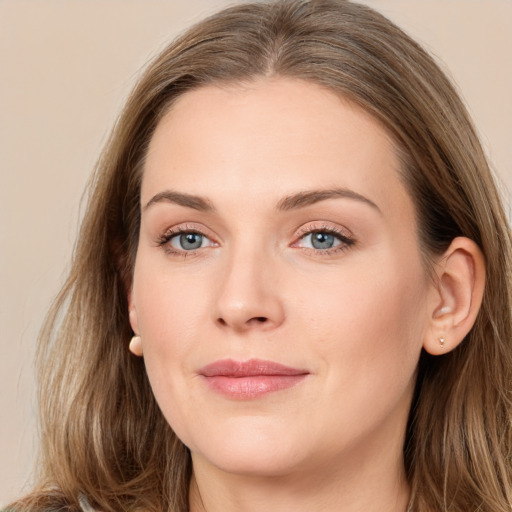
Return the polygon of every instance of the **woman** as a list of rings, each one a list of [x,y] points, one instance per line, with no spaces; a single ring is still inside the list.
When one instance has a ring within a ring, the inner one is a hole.
[[[389,21],[367,7],[339,0],[290,1],[239,5],[194,26],[151,64],[130,97],[99,162],[70,277],[53,308],[42,335],[40,357],[42,437],[41,480],[35,492],[11,508],[15,510],[187,511],[250,510],[509,511],[512,501],[510,461],[510,232],[486,160],[469,118],[453,87],[427,54]]]

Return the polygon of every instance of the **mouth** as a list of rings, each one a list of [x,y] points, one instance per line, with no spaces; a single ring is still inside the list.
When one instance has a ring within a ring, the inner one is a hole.
[[[288,389],[298,384],[311,373],[307,370],[290,367],[271,361],[253,359],[246,361],[237,361],[230,359],[224,359],[212,363],[204,367],[198,372],[211,390],[232,399],[246,400],[258,398],[267,394]]]

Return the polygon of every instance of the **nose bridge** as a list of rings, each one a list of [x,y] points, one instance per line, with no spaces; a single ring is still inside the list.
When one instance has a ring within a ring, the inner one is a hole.
[[[284,319],[284,309],[278,284],[279,278],[276,257],[265,248],[265,244],[259,244],[253,239],[246,239],[237,241],[227,252],[223,275],[218,277],[220,282],[215,313],[215,321],[220,325],[242,331],[256,328],[267,329],[280,325]]]

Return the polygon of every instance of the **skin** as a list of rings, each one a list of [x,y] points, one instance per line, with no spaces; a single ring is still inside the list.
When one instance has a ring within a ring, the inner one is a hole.
[[[454,278],[440,280],[448,285],[440,290],[427,275],[418,243],[413,203],[399,177],[399,164],[391,139],[381,125],[360,109],[319,86],[301,80],[263,79],[244,85],[204,87],[182,95],[159,124],[151,142],[144,171],[141,194],[142,215],[140,237],[129,304],[132,329],[143,341],[131,351],[143,356],[154,394],[169,424],[191,451],[194,471],[190,495],[192,511],[405,511],[409,496],[402,458],[402,446],[420,352],[425,343],[433,345],[433,323],[445,337],[462,292],[450,303]],[[249,399],[235,400],[212,391],[198,372],[204,365],[226,358],[242,361],[257,358],[307,370],[307,377],[291,388]],[[201,248],[187,252],[180,243],[179,229],[204,234]],[[336,231],[332,249],[312,248],[311,231]],[[310,204],[291,199],[301,192],[343,190],[333,197],[312,196]],[[468,257],[457,258],[465,241],[444,263],[467,265]],[[176,193],[197,196],[204,202],[193,201]]]

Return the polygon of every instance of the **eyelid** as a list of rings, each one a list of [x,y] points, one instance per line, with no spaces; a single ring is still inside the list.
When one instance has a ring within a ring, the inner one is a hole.
[[[313,221],[302,226],[296,233],[294,237],[294,241],[291,246],[318,253],[327,254],[344,250],[355,244],[356,241],[353,234],[346,228],[326,221]],[[318,249],[306,247],[302,247],[298,244],[305,238],[313,233],[318,233],[323,232],[334,235],[340,243],[331,248],[323,249]]]
[[[170,227],[164,230],[161,234],[157,236],[156,242],[156,246],[160,247],[165,250],[168,254],[175,255],[192,255],[199,251],[213,247],[215,247],[219,245],[214,235],[210,234],[210,230],[199,224],[193,223],[183,223]],[[211,245],[204,247],[200,247],[196,249],[186,250],[174,247],[170,244],[171,240],[181,234],[185,234],[186,233],[194,233],[203,236],[211,242]]]
[[[331,232],[342,236],[348,238],[353,238],[354,236],[351,231],[347,228],[331,222],[327,221],[311,221],[304,224],[298,229],[296,233],[295,238],[299,238],[312,232],[325,231]]]

